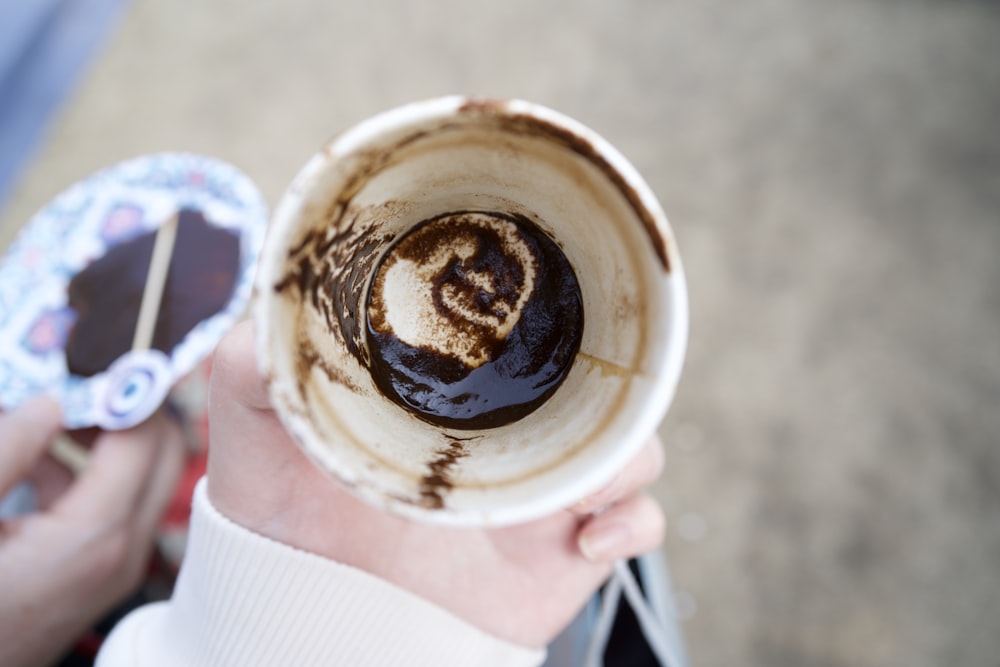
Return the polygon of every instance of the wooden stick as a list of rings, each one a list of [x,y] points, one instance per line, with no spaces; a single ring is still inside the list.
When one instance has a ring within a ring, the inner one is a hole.
[[[162,224],[157,232],[140,306],[138,319],[133,340],[132,351],[146,350],[151,346],[171,258],[176,238],[179,214],[174,214],[171,218]]]
[[[90,455],[89,451],[75,441],[68,434],[64,433],[56,437],[51,446],[49,452],[52,457],[75,475],[82,473],[88,463]]]

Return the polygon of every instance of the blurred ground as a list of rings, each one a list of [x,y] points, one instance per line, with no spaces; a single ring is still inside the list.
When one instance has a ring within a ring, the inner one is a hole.
[[[14,190],[2,216],[2,244],[34,211],[71,182],[122,159],[158,150],[192,150],[232,161],[255,179],[272,205],[305,159],[329,136],[378,111],[407,101],[452,92],[522,97],[557,108],[596,129],[628,155],[659,195],[676,231],[688,274],[693,317],[689,359],[676,402],[664,425],[670,466],[658,491],[670,519],[669,553],[693,663],[702,667],[779,667],[1000,665],[1000,261],[1000,3],[968,1],[680,0],[549,2],[322,3],[314,0],[166,2],[136,1]]]

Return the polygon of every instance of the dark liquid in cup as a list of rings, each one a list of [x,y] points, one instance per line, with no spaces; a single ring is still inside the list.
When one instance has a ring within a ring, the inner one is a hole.
[[[155,229],[117,245],[77,274],[69,283],[68,302],[78,315],[66,346],[67,365],[70,373],[82,376],[92,376],[105,370],[117,359],[131,348],[156,235]],[[179,215],[177,232],[151,346],[168,354],[198,323],[220,311],[228,302],[235,286],[239,265],[239,238],[236,233],[208,224],[201,212],[185,208]]]
[[[371,374],[381,393],[430,423],[456,429],[483,429],[505,425],[532,413],[552,395],[569,372],[579,347],[584,322],[581,293],[575,274],[561,249],[532,222],[520,216],[472,211],[446,214],[421,223],[395,242],[378,264],[369,292],[366,324]]]

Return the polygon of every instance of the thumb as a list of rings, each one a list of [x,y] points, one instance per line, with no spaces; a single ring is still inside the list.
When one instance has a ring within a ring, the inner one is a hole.
[[[290,439],[270,404],[266,383],[258,371],[256,363],[253,324],[247,321],[233,328],[220,343],[215,351],[209,390],[209,418],[208,493],[218,509],[231,518],[239,520],[242,514],[256,507],[264,514],[272,507],[280,506],[289,492],[287,485],[301,485],[302,476],[309,473],[311,466]]]
[[[0,415],[0,497],[6,494],[13,486],[26,477],[47,451],[53,440],[62,431],[61,412],[58,404],[53,398],[46,396],[37,396],[27,401],[10,412]]]
[[[218,411],[220,407],[228,407],[232,404],[244,411],[271,412],[271,405],[266,384],[257,367],[255,351],[255,337],[253,321],[245,320],[235,326],[223,339],[217,347],[213,358],[209,400],[211,409]]]

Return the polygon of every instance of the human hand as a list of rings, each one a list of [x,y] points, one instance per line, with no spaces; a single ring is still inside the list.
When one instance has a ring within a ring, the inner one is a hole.
[[[61,657],[75,640],[140,583],[153,543],[154,531],[179,475],[184,454],[183,437],[177,424],[160,411],[140,426],[124,431],[99,433],[94,441],[86,468],[76,478],[45,455],[61,428],[59,407],[51,398],[39,397],[0,417],[0,497],[25,478],[36,482],[40,506],[35,512],[0,521],[0,663],[6,667],[50,664]]]
[[[572,509],[530,523],[497,529],[460,529],[420,524],[377,510],[355,497],[310,462],[291,441],[271,407],[264,383],[256,370],[252,325],[245,322],[232,331],[216,350],[210,393],[210,440],[207,493],[218,510],[246,528],[286,544],[368,571],[445,609],[494,636],[528,647],[542,647],[551,641],[609,575],[613,559],[633,556],[656,547],[663,538],[664,516],[654,500],[640,491],[659,475],[664,457],[658,440],[653,439],[607,488]]]

